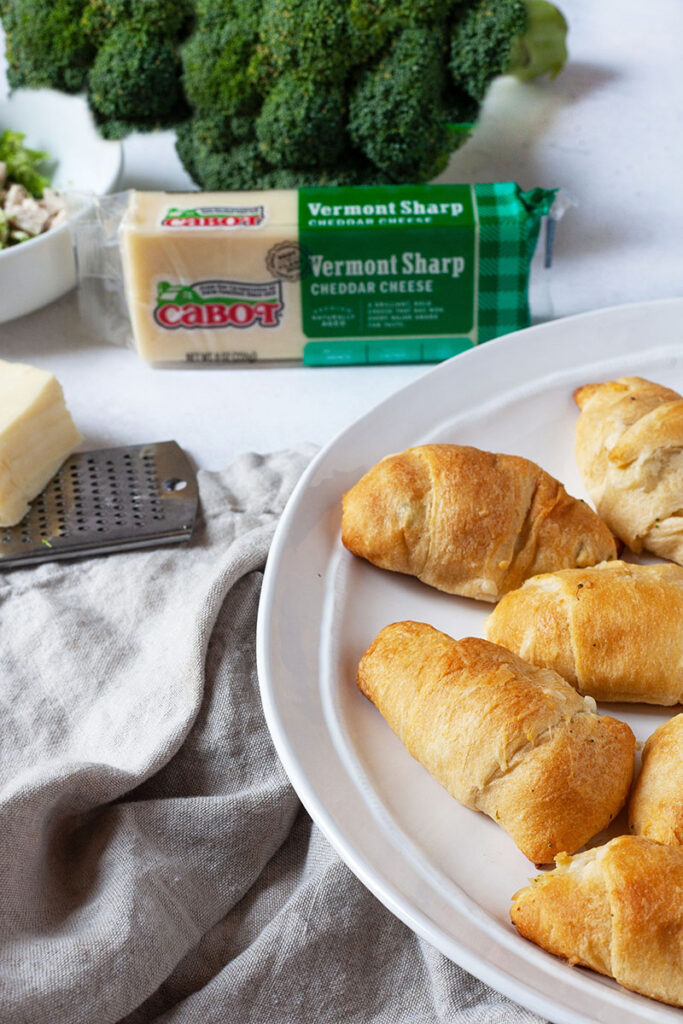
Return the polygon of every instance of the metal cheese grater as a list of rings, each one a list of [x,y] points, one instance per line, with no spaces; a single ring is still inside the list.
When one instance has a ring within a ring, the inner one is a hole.
[[[14,527],[0,529],[0,570],[58,559],[101,554],[174,542],[188,541],[191,537],[198,505],[198,494],[195,474],[185,453],[174,441],[161,443],[112,448],[72,455],[33,503],[25,518]]]

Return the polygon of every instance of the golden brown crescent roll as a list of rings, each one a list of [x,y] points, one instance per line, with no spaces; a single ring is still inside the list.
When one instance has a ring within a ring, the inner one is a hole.
[[[636,553],[644,548],[660,556],[683,564],[683,397],[675,391],[638,377],[582,386],[573,394],[581,411],[576,428],[576,459],[587,489],[600,515],[615,533]]]
[[[612,977],[628,989],[676,1006],[683,1006],[683,848],[661,845],[640,837],[620,836],[605,845],[571,857],[563,854],[557,857],[555,869],[534,879],[531,885],[514,894],[511,918],[520,934],[554,954]]]
[[[568,495],[560,483],[534,463],[520,457],[489,453],[472,447],[440,444],[415,447],[387,457],[372,468],[343,498],[342,541],[350,551],[382,568],[409,574],[442,591],[492,602],[536,573],[572,566],[588,566],[617,556],[616,542],[605,525],[586,504]]]
[[[457,641],[426,624],[407,621],[383,628],[361,659],[357,676],[358,687],[375,705],[409,751],[460,803],[489,815],[505,829],[525,855],[536,863],[549,863],[560,850],[574,851],[609,823],[626,801],[633,773],[635,739],[627,724],[597,713],[592,698],[583,698],[554,672],[532,667],[510,652],[487,641],[471,637]]]
[[[683,714],[678,714],[657,728],[647,740],[642,753],[642,768],[630,800],[629,809],[629,825],[632,833],[663,843],[683,845]]]
[[[668,563],[644,566],[615,561],[584,569],[569,569],[535,577],[515,591],[504,596],[485,623],[487,639],[503,645],[537,666],[552,668],[581,692],[601,701],[631,701],[670,705],[683,701],[683,567]]]

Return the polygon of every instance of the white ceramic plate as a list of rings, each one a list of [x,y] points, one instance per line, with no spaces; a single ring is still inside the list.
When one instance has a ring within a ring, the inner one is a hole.
[[[85,99],[45,89],[33,90],[20,89],[7,97],[4,83],[0,83],[0,131],[11,129],[24,132],[26,146],[49,153],[53,160],[52,186],[59,191],[105,194],[115,188],[122,170],[122,147],[119,142],[103,140],[98,134]],[[76,282],[76,270],[69,228],[67,223],[15,247],[0,251],[0,323],[24,315],[49,303],[73,288]]]
[[[538,326],[487,344],[438,366],[360,419],[319,454],[299,484],[278,527],[266,570],[258,624],[259,673],[264,710],[277,750],[304,805],[350,867],[390,910],[455,962],[520,1003],[559,1024],[680,1022],[680,1012],[629,992],[595,973],[569,966],[519,937],[509,922],[510,897],[537,872],[493,821],[458,804],[411,758],[371,704],[355,689],[355,670],[361,654],[383,625],[402,619],[423,620],[456,637],[479,634],[491,606],[439,593],[412,579],[377,569],[345,552],[340,541],[340,500],[342,493],[382,456],[422,442],[456,442],[529,457],[565,482],[571,494],[586,496],[573,459],[574,387],[586,382],[637,373],[683,390],[683,299],[609,309]],[[642,741],[668,714],[647,706],[604,705],[630,724]],[[622,815],[608,835],[625,830]]]

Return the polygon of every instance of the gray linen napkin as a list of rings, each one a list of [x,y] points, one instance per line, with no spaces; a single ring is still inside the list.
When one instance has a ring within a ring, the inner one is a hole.
[[[225,474],[199,474],[203,516],[192,546],[163,548],[0,574],[0,1019],[15,1024],[284,1024],[420,1024],[430,1022],[538,1022],[538,1018],[485,987],[413,935],[358,882],[304,813],[275,754],[262,716],[255,669],[254,634],[262,571],[278,516],[313,448],[264,457],[244,456]]]

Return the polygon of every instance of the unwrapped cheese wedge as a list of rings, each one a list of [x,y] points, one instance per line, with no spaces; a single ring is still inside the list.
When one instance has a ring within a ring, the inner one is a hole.
[[[67,409],[60,384],[50,372],[27,365],[0,360],[0,528],[16,525],[29,510],[29,504],[42,490],[82,439]]]

